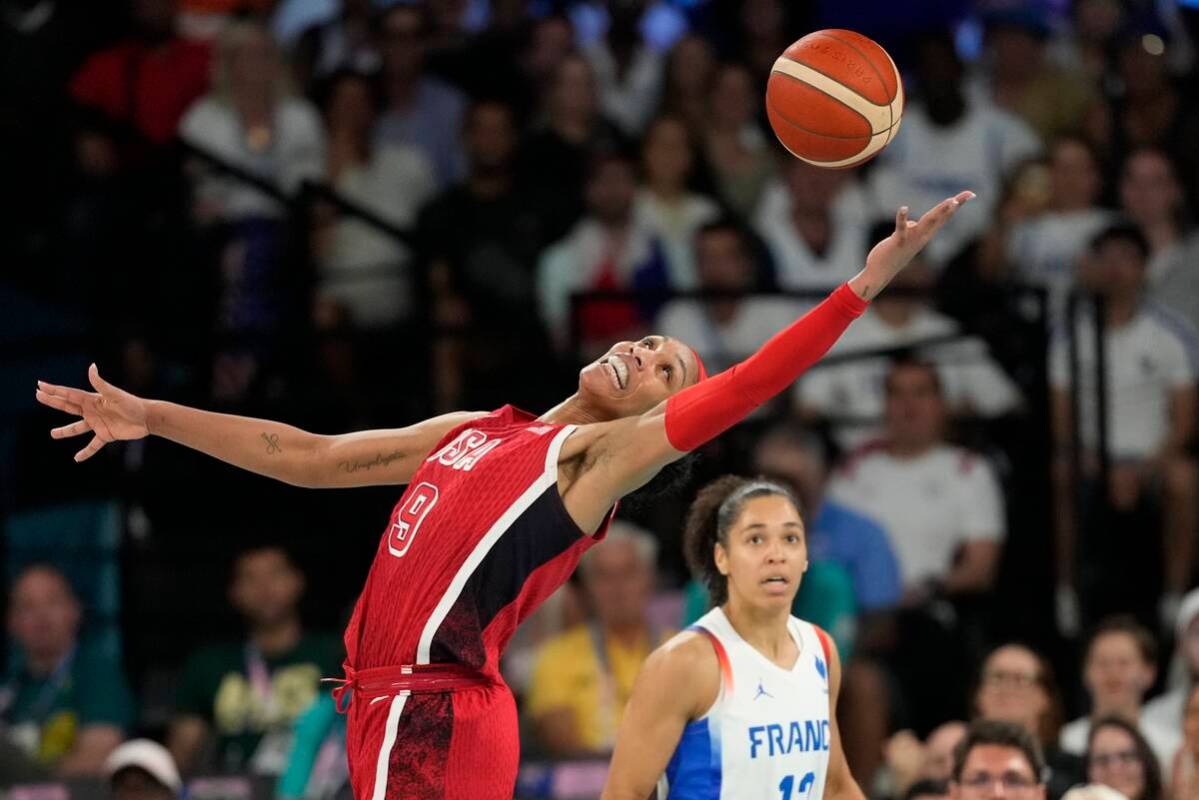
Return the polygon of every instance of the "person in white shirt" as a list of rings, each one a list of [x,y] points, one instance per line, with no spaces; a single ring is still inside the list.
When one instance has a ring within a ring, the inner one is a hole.
[[[1183,220],[1185,199],[1176,164],[1167,152],[1153,148],[1140,148],[1128,156],[1121,175],[1120,194],[1123,212],[1141,229],[1151,247],[1151,255],[1147,266],[1150,296],[1154,301],[1191,321],[1199,320],[1199,234],[1184,227]]]
[[[1097,159],[1090,145],[1080,137],[1061,137],[1052,145],[1050,156],[1050,204],[1046,211],[1019,224],[1011,231],[1007,244],[1007,257],[1016,275],[1023,281],[1043,287],[1049,291],[1051,313],[1060,314],[1070,290],[1075,286],[1076,263],[1094,236],[1113,221],[1114,213],[1097,205],[1103,185]]]
[[[871,187],[880,209],[901,196],[915,211],[934,206],[944,186],[964,183],[977,188],[980,203],[958,216],[926,254],[931,263],[939,265],[948,262],[989,227],[1006,178],[1021,163],[1039,154],[1043,145],[1025,121],[996,107],[984,98],[967,98],[963,86],[963,67],[957,55],[952,37],[947,33],[924,37],[917,47],[915,100],[905,109],[902,127],[893,142],[879,155],[878,164],[871,176]]]
[[[641,3],[615,3],[608,6],[609,24],[604,36],[583,48],[583,54],[594,71],[603,112],[628,136],[636,136],[641,133],[658,103],[663,81],[665,63],[664,54],[645,44],[638,29],[642,7]]]
[[[620,151],[605,151],[594,156],[585,192],[589,213],[575,225],[569,234],[544,252],[538,265],[537,292],[542,319],[553,342],[564,350],[571,341],[571,295],[582,292],[669,288],[667,269],[662,245],[654,233],[634,212],[636,174],[633,162]],[[639,308],[629,301],[592,302],[580,310],[579,330],[584,348],[612,337],[634,338],[646,327]]]
[[[269,182],[290,196],[305,178],[315,179],[323,174],[325,145],[319,114],[313,106],[290,91],[282,60],[266,29],[249,21],[230,24],[219,36],[214,62],[212,90],[193,104],[180,121],[180,135],[183,140]],[[196,213],[201,222],[281,217],[285,210],[274,198],[242,182],[206,171],[196,182]]]
[[[1163,769],[1167,768],[1181,740],[1179,729],[1166,727],[1143,718],[1142,703],[1156,677],[1158,648],[1152,633],[1129,615],[1107,618],[1096,627],[1087,644],[1083,670],[1083,681],[1091,701],[1089,713],[1063,726],[1058,743],[1062,751],[1082,756],[1087,752],[1092,722],[1114,715],[1136,726],[1149,744]]]
[[[898,292],[879,298],[833,348],[830,354],[844,356],[889,348],[914,348],[922,358],[936,365],[951,414],[996,417],[1015,411],[1022,401],[1016,385],[989,355],[986,343],[980,339],[962,334],[958,322],[931,309],[925,297]],[[884,383],[891,361],[886,355],[818,366],[799,381],[794,399],[801,415],[810,418],[832,418],[832,433],[841,447],[849,450],[881,434],[884,411]],[[923,259],[912,262],[895,285],[915,291],[931,290],[935,277],[931,267]]]
[[[642,145],[642,162],[645,181],[636,198],[634,213],[646,227],[654,231],[662,242],[673,287],[681,289],[691,289],[697,286],[693,247],[696,230],[719,215],[719,208],[710,197],[690,191],[689,184],[694,164],[694,153],[686,125],[680,117],[662,116],[653,121],[646,131]]]
[[[330,77],[324,103],[329,135],[328,179],[338,194],[402,229],[413,226],[418,209],[431,197],[437,185],[432,167],[421,151],[407,145],[373,144],[371,134],[378,104],[370,77],[345,69]],[[352,216],[330,210],[318,235],[316,248],[319,273],[319,294],[347,308],[355,326],[372,327],[395,325],[411,311],[413,296],[408,250],[391,236]]]
[[[666,334],[691,343],[709,370],[716,372],[727,368],[758,349],[771,336],[806,310],[807,305],[787,298],[753,295],[744,297],[724,297],[705,300],[675,299],[666,304],[657,317],[656,328]],[[753,256],[752,233],[730,218],[724,218],[702,225],[695,237],[696,264],[700,289],[715,292],[751,292],[761,287],[760,268]]]
[[[1199,676],[1199,589],[1193,589],[1182,598],[1172,630],[1176,645],[1173,660],[1168,674],[1167,691],[1146,703],[1140,718],[1147,723],[1165,729],[1178,732],[1182,731],[1185,703]]]
[[[1184,323],[1143,302],[1149,246],[1137,227],[1120,223],[1104,230],[1094,239],[1081,282],[1102,295],[1105,305],[1104,347],[1106,352],[1107,446],[1111,464],[1107,497],[1114,509],[1127,512],[1137,507],[1145,495],[1159,496],[1163,519],[1165,594],[1161,607],[1164,620],[1172,620],[1181,593],[1190,584],[1197,522],[1199,470],[1187,449],[1195,430],[1197,396],[1195,366],[1187,349],[1188,334]],[[1076,338],[1079,363],[1079,442],[1072,441],[1069,352],[1066,335],[1057,336],[1051,347],[1049,362],[1057,456],[1054,467],[1058,546],[1059,622],[1070,623],[1075,566],[1073,493],[1074,480],[1095,481],[1098,471],[1096,360],[1092,316],[1081,313],[1071,334]],[[1073,476],[1069,456],[1071,447],[1080,447],[1083,475]]]
[[[923,604],[932,588],[949,596],[985,592],[992,584],[1006,528],[1001,488],[992,469],[978,454],[946,443],[943,436],[948,413],[937,369],[925,361],[896,362],[886,379],[886,437],[868,444],[850,456],[834,477],[828,492],[833,499],[878,521],[887,531],[899,562],[907,606]]]
[[[866,228],[873,215],[863,190],[849,171],[823,169],[792,158],[784,171],[782,183],[766,189],[759,205],[754,224],[774,257],[779,287],[790,290],[825,289],[848,279],[865,256]]]

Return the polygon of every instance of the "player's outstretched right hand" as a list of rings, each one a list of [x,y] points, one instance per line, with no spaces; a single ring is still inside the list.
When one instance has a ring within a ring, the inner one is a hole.
[[[90,442],[73,457],[78,463],[92,456],[106,444],[113,441],[139,439],[148,435],[146,401],[103,381],[94,362],[88,369],[89,380],[95,393],[38,381],[35,397],[42,404],[82,418],[77,421],[51,430],[51,436],[56,439],[76,436],[92,431],[94,435]]]

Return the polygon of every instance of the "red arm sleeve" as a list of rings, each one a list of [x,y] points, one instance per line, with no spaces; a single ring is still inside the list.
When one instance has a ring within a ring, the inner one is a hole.
[[[781,392],[827,352],[854,319],[862,314],[867,305],[846,283],[801,318],[766,342],[754,355],[719,374],[685,389],[668,399],[665,417],[665,431],[671,446],[682,452],[690,451],[714,438],[746,417],[760,405]]]

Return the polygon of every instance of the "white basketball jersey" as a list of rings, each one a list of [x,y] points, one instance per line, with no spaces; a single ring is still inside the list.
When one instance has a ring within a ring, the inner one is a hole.
[[[788,627],[800,653],[792,669],[780,668],[742,639],[735,631],[720,608],[715,608],[689,628],[707,635],[717,655],[721,671],[721,690],[714,704],[703,717],[688,724],[658,786],[658,797],[674,800],[822,800],[831,744],[828,658],[822,638],[813,625],[791,616]]]

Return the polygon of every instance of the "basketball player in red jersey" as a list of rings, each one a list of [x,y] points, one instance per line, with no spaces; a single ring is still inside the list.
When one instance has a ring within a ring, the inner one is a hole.
[[[681,341],[659,336],[619,343],[581,371],[576,393],[538,418],[508,406],[489,413],[460,412],[405,427],[324,437],[275,422],[214,413],[136,397],[102,380],[94,364],[88,372],[94,392],[38,383],[37,400],[82,419],[52,430],[53,438],[94,434],[74,460],[85,461],[108,442],[158,435],[248,470],[303,487],[409,484],[394,509],[346,634],[345,683],[337,692],[343,707],[349,698],[348,752],[356,800],[487,800],[512,797],[518,764],[518,732],[514,699],[499,673],[499,658],[518,624],[568,577],[584,551],[604,534],[618,499],[647,483],[660,469],[729,428],[786,387],[825,353],[849,324],[973,194],[964,191],[911,222],[900,208],[895,231],[870,252],[864,270],[743,362],[708,379],[696,354]]]

